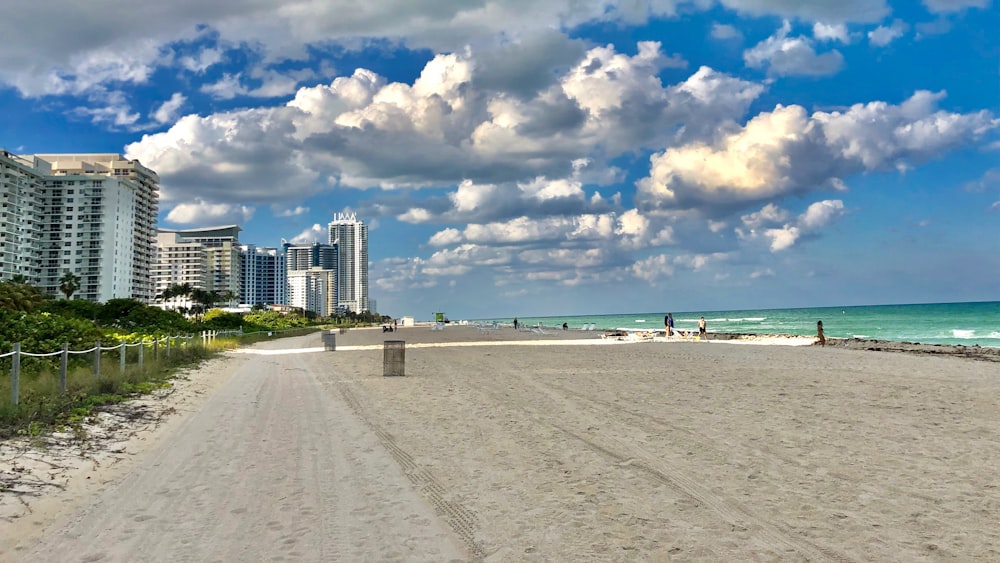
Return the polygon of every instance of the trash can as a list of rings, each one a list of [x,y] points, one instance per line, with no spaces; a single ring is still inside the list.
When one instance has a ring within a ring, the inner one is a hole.
[[[405,341],[395,340],[388,340],[384,342],[384,365],[383,376],[405,376]]]
[[[323,331],[322,338],[325,351],[335,351],[336,347],[336,332],[332,330]]]

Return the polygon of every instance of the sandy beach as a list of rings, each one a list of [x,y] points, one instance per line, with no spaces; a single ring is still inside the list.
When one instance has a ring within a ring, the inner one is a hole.
[[[36,486],[37,495],[0,492],[0,561],[22,561],[949,561],[1000,560],[1000,369],[966,354],[890,353],[843,341],[826,346],[741,346],[722,341],[619,342],[581,331],[537,333],[450,326],[445,329],[353,330],[337,335],[337,352],[323,352],[320,335],[275,340],[233,353],[193,370],[159,404],[155,424],[119,428],[91,451],[72,453],[65,441],[43,450],[12,442],[0,447],[0,475],[36,475],[56,464],[59,487]],[[382,377],[384,340],[406,341],[406,377]]]

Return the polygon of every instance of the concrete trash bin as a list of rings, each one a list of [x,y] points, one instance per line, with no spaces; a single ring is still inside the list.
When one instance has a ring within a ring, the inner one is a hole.
[[[323,331],[322,338],[325,351],[336,351],[336,334],[334,330]]]
[[[405,341],[392,340],[388,340],[384,342],[384,365],[383,376],[405,376]]]

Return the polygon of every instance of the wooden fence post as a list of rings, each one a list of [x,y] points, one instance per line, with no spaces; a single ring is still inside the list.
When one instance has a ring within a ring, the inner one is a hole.
[[[126,340],[122,338],[121,342],[120,363],[120,373],[123,374],[125,373],[126,363],[126,353],[127,349]]]
[[[140,370],[142,369],[143,365],[143,355],[145,346],[144,341],[140,340],[138,348],[138,354],[137,363]]]
[[[11,392],[11,401],[13,405],[17,406],[19,402],[19,389],[20,365],[21,343],[18,342],[13,344]]]
[[[68,360],[69,342],[63,343],[60,366],[60,374],[59,385],[61,394],[65,394],[67,385]]]

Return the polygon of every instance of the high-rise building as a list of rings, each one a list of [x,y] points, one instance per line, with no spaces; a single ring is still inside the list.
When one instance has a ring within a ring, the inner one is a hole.
[[[251,307],[260,304],[270,305],[277,304],[287,304],[287,274],[284,250],[279,248],[258,247],[252,244],[241,245],[242,264],[240,303]]]
[[[67,272],[78,276],[81,286],[72,298],[96,301],[130,297],[146,300],[151,290],[150,267],[151,245],[147,248],[146,230],[155,223],[159,181],[155,173],[137,163],[114,154],[17,156],[5,151],[0,152],[0,279],[11,279],[18,276],[56,297],[61,279]]]
[[[241,294],[242,258],[238,234],[241,229],[235,225],[186,230],[159,229],[157,237],[157,252],[153,278],[158,296],[171,285],[189,283],[193,289],[199,289],[230,295],[233,301],[238,300]]]
[[[37,284],[41,282],[42,226],[45,203],[45,182],[51,173],[49,164],[34,157],[21,157],[0,149],[0,280],[7,281],[19,277],[32,284]]]
[[[112,153],[94,153],[90,154],[40,154],[34,156],[51,164],[51,173],[55,176],[104,176],[114,180],[114,187],[126,185],[133,191],[134,209],[132,216],[131,297],[144,302],[151,302],[153,295],[153,282],[150,274],[155,257],[156,222],[159,196],[159,177],[154,171],[140,164],[138,160],[130,160],[121,155]],[[105,222],[115,220],[112,216],[103,215],[97,220]],[[68,184],[64,184],[66,199],[70,197]],[[71,206],[67,200],[67,207],[77,207],[76,202]],[[92,184],[92,187],[105,187]]]
[[[369,311],[368,294],[368,226],[362,221],[358,221],[355,213],[338,213],[328,225],[329,244],[338,246],[337,286],[339,294],[338,301],[339,307],[358,312]]]
[[[317,243],[309,245],[294,245],[285,243],[284,247],[286,259],[288,296],[287,304],[308,311],[312,311],[321,316],[330,316],[338,312],[338,295],[339,289],[337,276],[338,250],[336,246]]]

